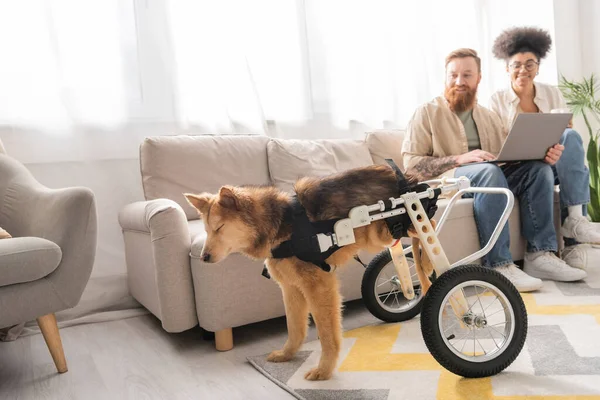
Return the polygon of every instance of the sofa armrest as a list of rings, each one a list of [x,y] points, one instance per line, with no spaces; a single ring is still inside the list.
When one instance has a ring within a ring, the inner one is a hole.
[[[147,233],[151,233],[151,223],[154,228],[162,230],[169,229],[169,223],[165,227],[155,224],[163,218],[152,220],[164,212],[174,214],[173,223],[171,228],[177,224],[177,214],[176,209],[181,207],[174,202],[168,199],[157,199],[149,201],[140,201],[126,205],[119,213],[119,222],[123,230],[137,231]]]
[[[136,284],[143,285],[156,284],[156,291],[158,295],[158,316],[161,320],[164,329],[170,332],[180,331],[195,325],[197,320],[190,263],[190,255],[191,241],[188,222],[185,213],[179,204],[169,199],[157,199],[149,201],[141,201],[127,205],[119,212],[119,222],[122,228],[124,235],[137,233],[149,235],[155,279],[149,280],[144,276],[133,271],[141,271],[140,266],[128,265],[128,270],[132,270],[129,279],[137,279]],[[131,253],[127,260],[128,264],[145,261],[137,258],[135,254]]]

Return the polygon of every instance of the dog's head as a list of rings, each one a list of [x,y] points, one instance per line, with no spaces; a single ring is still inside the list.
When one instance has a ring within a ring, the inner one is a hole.
[[[239,252],[243,253],[252,245],[255,234],[250,218],[252,207],[251,200],[242,189],[230,186],[222,186],[217,194],[204,193],[200,194],[184,194],[188,202],[197,209],[204,222],[207,237],[201,255],[203,261],[211,263],[220,262],[232,253]]]

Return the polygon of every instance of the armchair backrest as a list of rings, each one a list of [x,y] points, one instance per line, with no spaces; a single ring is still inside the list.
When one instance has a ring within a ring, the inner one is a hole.
[[[39,185],[28,170],[20,163],[6,154],[0,153],[0,225],[13,235],[19,236],[23,235],[23,226],[15,222],[19,218],[15,218],[15,214],[14,205],[22,201],[20,192],[20,188]]]

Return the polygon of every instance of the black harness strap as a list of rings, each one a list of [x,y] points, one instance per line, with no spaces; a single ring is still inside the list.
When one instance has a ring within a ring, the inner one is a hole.
[[[407,230],[409,229],[411,222],[408,214],[401,214],[396,216],[386,218],[385,221],[389,231],[394,239],[398,239],[407,236]],[[399,168],[392,159],[386,159],[386,161],[395,172],[397,178],[398,192],[397,190],[398,196],[410,190],[409,184]],[[391,203],[387,198],[384,202],[387,209],[392,209]]]
[[[386,218],[385,221],[390,232],[395,240],[408,236],[408,230],[412,224],[410,216],[406,213],[395,216]],[[386,161],[394,171],[395,171],[398,183],[398,196],[410,191],[421,192],[426,190],[430,187],[426,184],[421,184],[411,187],[410,185],[398,167],[392,159],[386,159]],[[421,203],[426,211],[429,218],[433,218],[437,210],[437,196],[432,199],[421,199]],[[391,203],[387,200],[384,202],[387,209],[391,209]]]
[[[301,260],[312,263],[327,272],[332,269],[325,261],[328,257],[341,247],[334,245],[325,252],[321,252],[317,237],[318,233],[330,233],[334,231],[334,225],[339,219],[311,222],[303,206],[301,205],[296,196],[294,196],[291,205],[291,212],[287,218],[291,218],[292,230],[292,235],[290,240],[283,242],[277,247],[271,250],[273,258],[281,259],[295,256]]]

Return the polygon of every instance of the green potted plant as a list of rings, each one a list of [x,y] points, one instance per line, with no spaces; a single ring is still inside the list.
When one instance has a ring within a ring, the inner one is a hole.
[[[575,116],[582,115],[588,129],[590,139],[587,150],[587,159],[590,172],[590,192],[591,198],[588,207],[588,213],[593,222],[600,222],[600,159],[599,144],[600,128],[595,133],[590,121],[592,118],[596,120],[600,127],[600,97],[600,82],[593,74],[588,78],[584,78],[582,82],[576,81],[570,81],[561,75],[559,87],[569,107]]]

